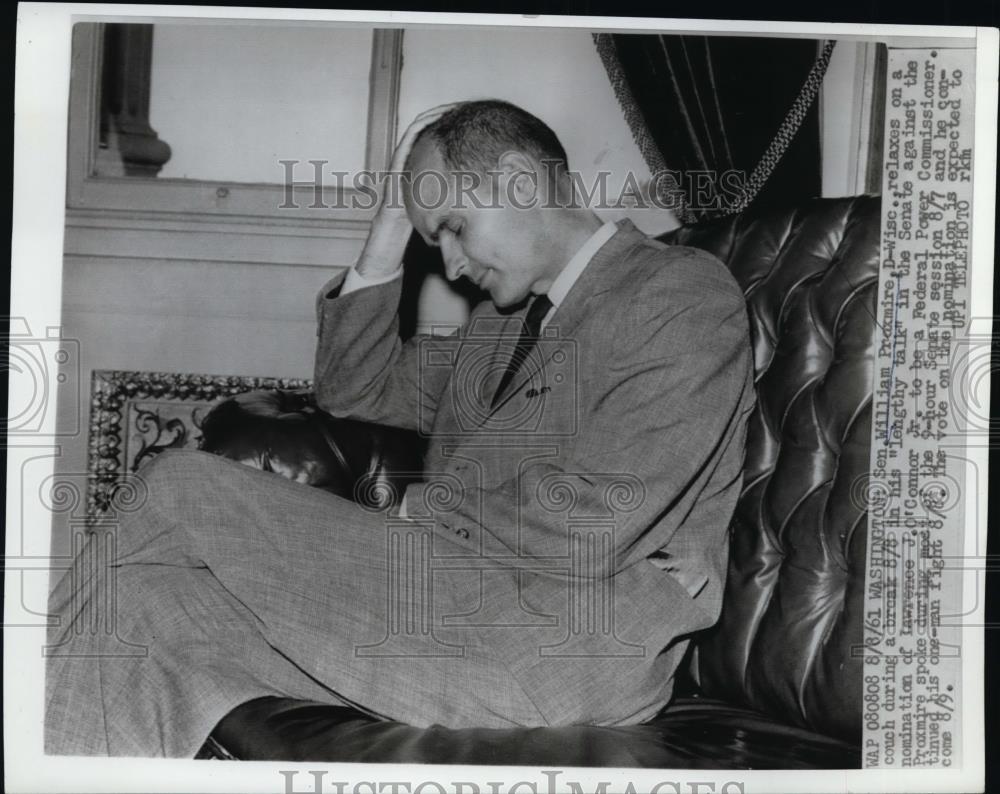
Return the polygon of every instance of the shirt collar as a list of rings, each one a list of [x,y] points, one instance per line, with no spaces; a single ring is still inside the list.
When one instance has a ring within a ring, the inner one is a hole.
[[[559,307],[589,262],[598,251],[618,230],[617,224],[609,220],[601,226],[584,244],[569,261],[553,282],[547,294],[553,306],[553,310]],[[552,316],[550,312],[546,319]]]

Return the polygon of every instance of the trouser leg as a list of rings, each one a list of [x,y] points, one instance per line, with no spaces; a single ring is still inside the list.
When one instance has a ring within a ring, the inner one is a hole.
[[[188,753],[232,704],[268,693],[356,703],[375,713],[415,724],[503,726],[544,722],[509,672],[467,634],[439,628],[435,610],[457,610],[445,585],[429,596],[412,587],[390,587],[397,570],[385,518],[332,495],[202,453],[166,452],[139,473],[149,490],[141,507],[121,522],[114,573],[120,634],[130,642],[150,647],[149,655],[137,660],[103,656],[98,665],[64,661],[56,665],[49,701],[51,719],[72,710],[85,715],[83,728],[72,716],[61,733],[81,742],[88,725],[102,720],[112,741],[85,740],[92,752],[145,752]],[[65,592],[56,610],[68,617],[74,610]],[[144,725],[155,737],[130,746],[130,737],[143,736]],[[121,697],[103,685],[109,679],[131,696]],[[101,686],[100,695],[80,696],[80,681],[84,689]],[[76,640],[76,647],[93,649],[95,641]],[[197,668],[200,673],[185,680],[184,672]],[[399,644],[401,622],[407,642]]]

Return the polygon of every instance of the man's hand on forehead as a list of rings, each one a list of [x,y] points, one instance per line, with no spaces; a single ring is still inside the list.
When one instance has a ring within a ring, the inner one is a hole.
[[[356,266],[357,273],[370,278],[378,278],[388,276],[399,270],[406,245],[412,231],[412,226],[403,206],[391,200],[392,191],[384,189],[382,199],[360,258]],[[420,132],[459,103],[449,103],[430,108],[417,115],[405,131],[391,158],[389,179],[397,178],[407,168],[407,161]]]
[[[406,170],[407,160],[412,149],[414,143],[419,135],[424,129],[450,110],[456,107],[461,103],[448,103],[433,107],[418,114],[407,128],[402,137],[393,155],[390,166],[390,172],[397,173]]]

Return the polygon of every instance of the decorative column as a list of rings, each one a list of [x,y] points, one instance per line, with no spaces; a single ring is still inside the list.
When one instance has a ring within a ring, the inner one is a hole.
[[[100,146],[97,161],[97,173],[102,176],[130,176],[155,177],[171,156],[170,146],[160,139],[149,123],[149,109],[153,32],[153,24],[105,24],[104,28],[103,57],[101,81]]]

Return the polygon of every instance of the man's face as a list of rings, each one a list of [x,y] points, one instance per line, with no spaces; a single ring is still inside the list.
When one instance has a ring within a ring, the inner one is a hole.
[[[497,307],[513,306],[533,294],[545,293],[551,283],[553,264],[546,256],[545,239],[539,228],[538,208],[522,209],[512,205],[507,188],[507,176],[501,176],[493,191],[486,177],[481,177],[484,183],[475,192],[481,203],[477,206],[469,190],[463,194],[455,175],[447,168],[436,146],[420,140],[414,147],[410,160],[413,175],[418,180],[415,189],[405,193],[408,217],[428,245],[440,247],[448,280],[463,276],[487,292]],[[447,184],[447,196],[441,196],[442,179],[417,176],[423,171],[436,171],[444,176]]]

